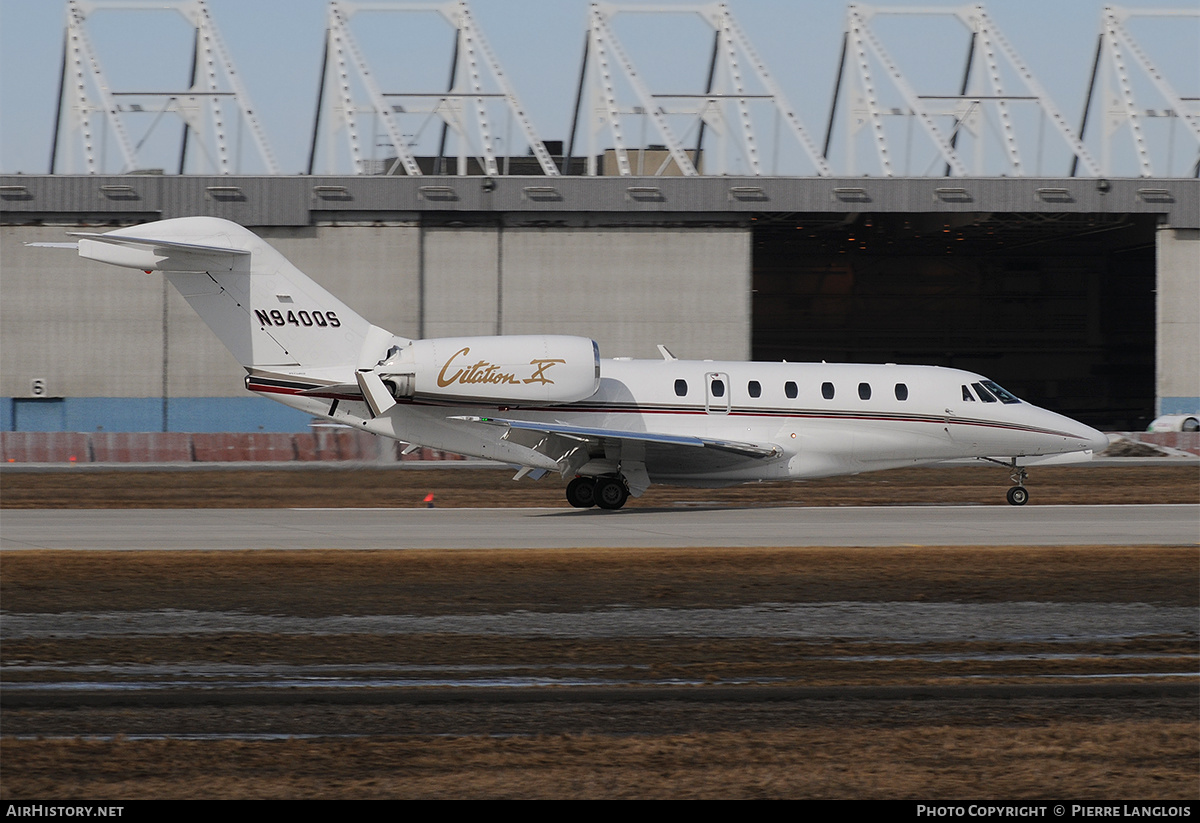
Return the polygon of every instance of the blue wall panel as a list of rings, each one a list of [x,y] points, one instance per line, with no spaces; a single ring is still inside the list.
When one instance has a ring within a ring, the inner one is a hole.
[[[163,430],[163,404],[161,398],[68,398],[45,400],[6,397],[0,399],[0,428],[7,431],[25,431],[130,432]],[[169,432],[307,432],[312,417],[261,397],[240,398],[171,398],[166,409]]]
[[[1159,415],[1178,414],[1191,414],[1200,411],[1200,397],[1164,397],[1160,399]]]
[[[169,430],[184,432],[302,432],[308,430],[312,416],[260,397],[241,398],[174,398],[170,400],[168,413]]]
[[[162,401],[158,398],[66,398],[66,431],[89,432],[98,430],[120,432],[160,431],[162,426]],[[30,430],[18,420],[17,424],[21,430]]]

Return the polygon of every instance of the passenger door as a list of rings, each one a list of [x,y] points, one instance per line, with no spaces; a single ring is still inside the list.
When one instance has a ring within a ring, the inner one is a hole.
[[[719,372],[710,372],[705,374],[705,409],[708,414],[728,414],[731,409],[731,385],[727,374]]]

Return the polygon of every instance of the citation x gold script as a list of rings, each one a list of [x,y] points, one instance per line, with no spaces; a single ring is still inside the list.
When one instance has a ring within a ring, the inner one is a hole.
[[[255,234],[229,220],[189,216],[96,234],[71,232],[77,242],[37,245],[76,247],[81,257],[149,272],[161,270],[246,370],[245,387],[303,412],[404,442],[517,465],[517,478],[555,472],[571,479],[565,495],[572,506],[617,509],[655,483],[713,488],[760,480],[809,479],[973,458],[1001,463],[1013,472],[1007,500],[1016,506],[1027,502],[1027,464],[1086,459],[1109,442],[1100,431],[1023,401],[982,375],[950,368],[898,365],[684,361],[661,346],[662,360],[601,360],[596,342],[583,336],[537,335],[409,339],[377,327],[311,280]]]

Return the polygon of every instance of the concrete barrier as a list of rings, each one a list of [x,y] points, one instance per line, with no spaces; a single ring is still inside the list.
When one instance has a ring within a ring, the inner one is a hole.
[[[85,433],[63,432],[0,432],[0,459],[4,462],[27,463],[66,463],[73,462],[86,463],[92,461],[89,435]]]
[[[1200,432],[1139,432],[1123,434],[1126,438],[1153,445],[1187,452],[1200,456]]]
[[[194,458],[197,462],[240,462],[245,461],[264,462],[292,461],[296,456],[292,433],[196,433],[191,435]]]
[[[401,445],[395,441],[352,429],[318,428],[309,433],[214,433],[142,432],[0,432],[0,462],[19,463],[133,463],[238,462],[296,462],[369,461],[373,462],[461,460],[463,456],[426,448],[401,456]]]
[[[100,463],[154,463],[189,462],[193,460],[190,434],[173,432],[119,433],[113,431],[90,434],[93,461]]]

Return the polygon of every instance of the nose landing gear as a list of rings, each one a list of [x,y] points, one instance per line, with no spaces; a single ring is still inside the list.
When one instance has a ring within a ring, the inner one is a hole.
[[[578,508],[588,508],[595,506],[610,510],[620,509],[627,501],[629,492],[625,482],[618,476],[603,476],[598,478],[576,477],[566,487],[566,497],[571,506]]]
[[[1016,466],[1016,460],[1014,457],[1011,464],[1012,472],[1009,477],[1016,485],[1008,490],[1006,495],[1008,503],[1015,506],[1020,506],[1025,505],[1029,498],[1029,494],[1024,484],[1028,477],[1028,471],[1023,467]]]
[[[1010,478],[1016,485],[1008,490],[1006,497],[1009,504],[1016,506],[1023,506],[1028,502],[1029,493],[1025,485],[1028,475],[1027,468],[1017,465],[1015,456],[1007,463],[991,458],[984,457],[980,459],[1010,468],[1011,472]]]

